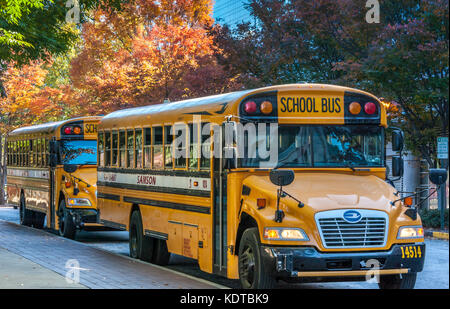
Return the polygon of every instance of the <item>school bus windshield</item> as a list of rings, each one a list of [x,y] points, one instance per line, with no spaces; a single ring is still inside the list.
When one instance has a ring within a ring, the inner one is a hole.
[[[85,164],[92,165],[97,165],[97,140],[73,140],[69,141],[65,140],[62,140],[60,146],[61,144],[61,164],[68,164],[81,165]]]
[[[345,126],[316,126],[284,125],[278,127],[278,167],[383,167],[385,163],[384,148],[384,131],[382,127],[376,126],[347,125]],[[248,139],[245,141],[246,157],[241,160],[241,167],[259,167],[262,160],[259,157],[253,158],[248,157]],[[263,138],[269,138],[269,135]],[[257,140],[261,140],[260,136]]]

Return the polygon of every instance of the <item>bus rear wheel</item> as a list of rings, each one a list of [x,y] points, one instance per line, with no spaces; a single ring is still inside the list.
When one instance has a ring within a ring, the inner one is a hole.
[[[71,239],[75,239],[76,229],[76,227],[72,217],[66,208],[65,200],[60,201],[59,210],[59,235],[63,237]]]
[[[26,209],[25,196],[22,194],[20,198],[20,224],[23,225],[27,226],[31,226],[33,222],[33,212],[30,210]]]
[[[407,273],[409,274],[395,275],[390,275],[382,276],[380,277],[379,288],[382,289],[412,289],[414,288],[417,276],[417,273]]]
[[[134,211],[131,216],[130,222],[129,233],[129,243],[130,255],[132,258],[139,259],[149,262],[152,262],[154,251],[154,244],[155,242],[153,238],[148,237],[144,235],[141,215],[139,211]]]
[[[260,245],[258,228],[252,228],[245,230],[242,236],[239,247],[239,260],[238,258],[239,275],[242,288],[249,289],[268,289],[273,288],[276,284],[275,278],[272,277],[264,268],[260,251]]]

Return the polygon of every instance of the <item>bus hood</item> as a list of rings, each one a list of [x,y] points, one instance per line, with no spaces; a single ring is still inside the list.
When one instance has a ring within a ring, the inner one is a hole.
[[[326,210],[353,208],[358,208],[382,210],[389,212],[391,206],[390,203],[395,197],[393,194],[396,190],[383,180],[373,175],[366,176],[317,172],[313,173],[309,172],[308,173],[296,172],[294,180],[292,184],[283,187],[283,190],[303,202],[306,208],[310,208],[314,213]],[[264,195],[268,196],[276,205],[277,191],[278,187],[272,184],[268,176],[249,176],[242,183],[253,190],[259,191]],[[287,196],[281,200],[285,204],[297,203]]]
[[[97,180],[97,167],[94,167],[87,166],[79,168],[72,174],[72,175],[79,178],[88,183],[92,186],[96,186]],[[80,182],[79,184],[83,186],[84,186],[84,184]]]

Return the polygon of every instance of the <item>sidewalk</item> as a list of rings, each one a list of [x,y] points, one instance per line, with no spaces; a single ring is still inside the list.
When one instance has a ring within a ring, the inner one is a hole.
[[[435,238],[445,240],[449,240],[449,232],[447,231],[437,231],[432,229],[428,229],[426,227],[424,233],[426,237]]]
[[[42,287],[59,287],[64,288],[65,276],[70,269],[67,268],[67,262],[76,261],[79,271],[80,285],[76,288],[112,289],[116,288],[135,289],[202,289],[225,288],[216,284],[173,271],[168,269],[108,252],[74,241],[70,240],[39,230],[0,220],[0,280],[6,276],[11,279],[10,286],[26,284],[22,281],[27,281],[31,284],[37,283],[40,277]],[[0,282],[0,288],[5,288],[3,282]]]
[[[87,287],[80,284],[72,283],[68,283],[64,277],[56,273],[26,259],[18,255],[12,253],[4,249],[0,248],[0,289],[82,289]]]

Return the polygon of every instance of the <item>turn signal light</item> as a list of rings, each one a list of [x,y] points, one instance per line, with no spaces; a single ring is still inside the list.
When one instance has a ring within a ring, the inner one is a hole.
[[[411,206],[413,204],[413,200],[412,197],[406,197],[404,200],[404,205]]]
[[[257,201],[257,205],[259,209],[267,207],[266,206],[266,199],[262,198],[258,198]]]
[[[365,112],[370,115],[374,114],[376,111],[376,105],[374,103],[370,102],[369,102],[365,104],[364,107]]]
[[[361,107],[360,103],[356,102],[352,102],[349,106],[349,110],[351,114],[356,115],[358,115],[361,111]]]
[[[272,113],[273,109],[272,103],[268,101],[263,101],[265,102],[262,102],[260,109],[262,113],[267,115],[271,113]]]
[[[257,104],[253,101],[249,101],[245,103],[245,112],[249,114],[254,114],[257,110]]]

